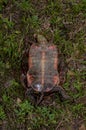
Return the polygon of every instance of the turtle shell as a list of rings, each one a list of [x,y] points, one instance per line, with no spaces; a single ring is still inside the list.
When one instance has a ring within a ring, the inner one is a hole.
[[[29,69],[27,73],[27,76],[28,86],[31,86],[35,91],[42,92],[48,92],[54,88],[52,87],[57,87],[55,86],[59,84],[59,77],[57,69],[58,65],[58,54],[56,46],[53,44],[36,44],[34,43],[31,47],[29,52],[29,56],[28,63]]]

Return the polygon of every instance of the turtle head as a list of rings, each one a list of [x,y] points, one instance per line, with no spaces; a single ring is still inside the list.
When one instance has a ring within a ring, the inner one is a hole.
[[[39,35],[36,35],[37,42],[41,44],[46,44],[47,42],[46,38],[42,35],[41,34],[37,34]]]

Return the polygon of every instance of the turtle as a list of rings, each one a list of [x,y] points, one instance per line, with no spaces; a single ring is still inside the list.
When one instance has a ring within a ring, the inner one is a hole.
[[[60,78],[58,68],[59,64],[58,55],[57,46],[55,44],[48,42],[48,41],[43,35],[39,34],[35,36],[36,38],[36,42],[32,42],[32,43],[30,47],[29,51],[27,51],[28,59],[28,65],[26,74],[22,73],[21,80],[23,85],[26,89],[26,94],[24,94],[29,96],[31,100],[34,100],[34,103],[39,104],[42,102],[43,98],[45,95],[49,95],[53,93],[58,93],[60,96],[62,101],[63,100],[69,99],[69,95],[66,94],[65,90],[61,87],[60,82]]]

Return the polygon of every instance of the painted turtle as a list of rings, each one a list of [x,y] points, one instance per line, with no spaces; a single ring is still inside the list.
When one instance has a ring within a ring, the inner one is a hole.
[[[40,97],[36,104],[38,104],[40,103],[44,96],[44,95],[52,93],[57,92],[64,98],[62,99],[68,99],[69,97],[65,92],[63,88],[60,85],[59,87],[60,80],[58,70],[58,54],[56,45],[52,44],[53,43],[48,43],[48,42],[44,36],[42,35],[38,35],[36,36],[37,40],[37,43],[34,43],[32,44],[28,53],[28,70],[26,76],[23,74],[22,73],[22,78],[23,86],[25,86],[27,90],[26,93],[26,94],[34,97],[34,100],[36,100],[36,96],[34,95],[40,95]]]

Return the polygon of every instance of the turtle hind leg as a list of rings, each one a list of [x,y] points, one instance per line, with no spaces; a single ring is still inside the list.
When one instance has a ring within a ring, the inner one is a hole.
[[[30,101],[34,106],[36,104],[36,100],[37,100],[33,90],[34,89],[30,88],[26,90],[25,96],[28,100],[28,97]]]
[[[70,96],[68,95],[67,94],[64,89],[60,86],[58,86],[58,91],[61,101],[70,100]]]
[[[59,95],[61,101],[70,100],[71,99],[69,95],[67,95],[65,91],[61,86],[58,86],[56,87],[51,91],[56,93],[57,91]]]

